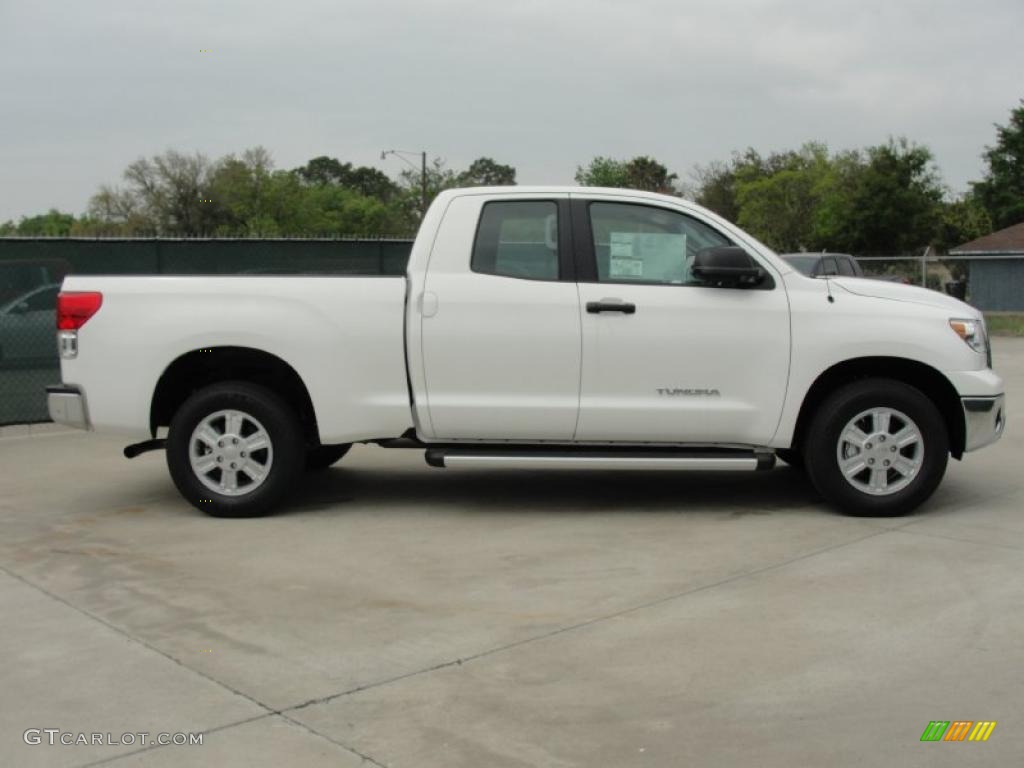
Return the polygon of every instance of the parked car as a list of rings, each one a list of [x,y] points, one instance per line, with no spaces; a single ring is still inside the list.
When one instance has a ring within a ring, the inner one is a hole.
[[[115,277],[71,275],[57,301],[63,384],[49,388],[49,411],[56,422],[140,439],[125,449],[126,456],[164,447],[171,476],[186,500],[215,516],[267,513],[293,492],[303,469],[322,469],[340,459],[354,442],[423,450],[430,466],[692,470],[767,470],[780,458],[805,470],[824,498],[855,514],[904,514],[932,495],[949,460],[999,439],[1005,422],[1003,381],[993,370],[984,320],[976,309],[939,292],[844,275],[827,281],[808,278],[751,236],[709,211],[677,198],[642,192],[579,188],[505,187],[443,191],[422,221],[404,277],[304,276]]]
[[[0,306],[0,364],[5,367],[18,366],[48,365],[53,366],[57,364],[57,351],[53,335],[55,326],[57,296],[60,289],[60,284],[51,284],[38,287]]]
[[[840,276],[863,277],[911,285],[911,281],[905,277],[898,275],[866,275],[857,260],[849,254],[831,253],[808,253],[802,252],[779,255],[785,260],[802,273],[811,277]]]
[[[0,307],[38,288],[60,282],[71,270],[70,262],[59,258],[45,258],[41,259],[20,259],[0,260]]]

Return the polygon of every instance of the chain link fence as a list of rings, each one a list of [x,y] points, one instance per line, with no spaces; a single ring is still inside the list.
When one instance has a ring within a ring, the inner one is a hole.
[[[48,421],[44,387],[61,381],[55,339],[55,302],[60,283],[66,274],[142,275],[217,275],[236,274],[269,275],[319,274],[330,275],[403,275],[413,240],[406,239],[92,239],[0,238],[0,425]]]

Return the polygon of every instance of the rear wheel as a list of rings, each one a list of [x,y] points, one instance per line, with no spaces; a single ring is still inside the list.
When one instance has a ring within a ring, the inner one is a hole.
[[[335,445],[321,445],[307,450],[305,457],[305,467],[306,471],[321,471],[327,469],[346,455],[352,444],[337,444]]]
[[[809,429],[804,445],[803,455],[810,478],[822,496],[849,514],[869,516],[893,516],[909,513],[931,496],[941,481],[948,461],[949,439],[945,423],[933,402],[919,390],[903,383],[884,379],[868,379],[850,384],[838,390],[822,403]]]
[[[246,517],[266,514],[279,504],[291,489],[301,469],[304,452],[302,433],[294,412],[273,391],[243,382],[226,382],[207,387],[193,394],[179,409],[172,419],[166,446],[168,467],[177,488],[186,499],[200,510],[217,517]]]

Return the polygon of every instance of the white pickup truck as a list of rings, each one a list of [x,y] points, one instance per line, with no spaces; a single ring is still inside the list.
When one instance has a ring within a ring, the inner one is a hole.
[[[67,277],[57,304],[62,384],[48,389],[49,409],[55,422],[141,440],[125,449],[127,457],[164,446],[171,476],[183,496],[199,509],[217,516],[257,515],[273,509],[306,470],[328,467],[356,441],[423,450],[431,466],[677,470],[767,470],[778,457],[805,471],[824,498],[853,514],[904,514],[927,499],[942,479],[948,460],[998,440],[1005,423],[1003,380],[993,372],[984,318],[967,304],[927,289],[849,277],[814,279],[797,272],[765,246],[717,215],[678,198],[625,190],[515,187],[454,190],[441,193],[424,218],[404,277],[325,276]]]

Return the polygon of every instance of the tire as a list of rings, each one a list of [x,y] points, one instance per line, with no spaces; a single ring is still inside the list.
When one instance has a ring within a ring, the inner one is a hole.
[[[805,468],[804,460],[801,453],[794,449],[777,449],[775,452],[778,457],[793,469],[797,471],[803,471]]]
[[[214,517],[238,518],[264,515],[274,510],[291,490],[301,473],[304,457],[304,441],[299,422],[291,408],[275,393],[263,387],[243,382],[223,382],[203,388],[189,397],[172,418],[166,445],[167,464],[172,478],[181,495],[198,509]],[[227,470],[229,464],[237,470]]]
[[[307,472],[314,472],[323,471],[327,469],[345,456],[351,447],[351,444],[338,444],[334,445],[321,445],[307,450],[305,456],[305,468]]]
[[[804,440],[803,456],[810,480],[824,498],[848,514],[860,516],[899,516],[911,512],[931,496],[943,478],[949,457],[949,439],[946,424],[933,402],[918,389],[898,381],[876,378],[858,381],[835,391],[819,407]]]

